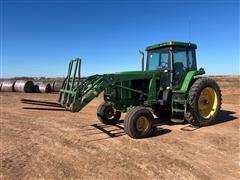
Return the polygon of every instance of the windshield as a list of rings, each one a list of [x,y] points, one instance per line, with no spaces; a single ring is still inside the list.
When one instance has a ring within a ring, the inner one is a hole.
[[[148,52],[147,67],[148,65],[147,70],[156,70],[159,66],[159,68],[166,69],[168,68],[169,56],[169,49],[167,48],[162,48],[160,49],[156,49],[149,51]]]

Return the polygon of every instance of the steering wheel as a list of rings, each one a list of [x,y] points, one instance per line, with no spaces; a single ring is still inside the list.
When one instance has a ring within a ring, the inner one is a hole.
[[[168,63],[163,61],[162,63],[161,61],[160,67],[164,69],[166,69],[168,67]]]

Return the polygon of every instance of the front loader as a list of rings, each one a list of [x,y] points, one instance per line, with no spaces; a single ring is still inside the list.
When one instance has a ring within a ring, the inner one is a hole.
[[[104,124],[117,124],[121,117],[121,113],[127,113],[124,122],[124,129],[126,134],[133,138],[142,138],[150,136],[154,129],[154,114],[160,119],[167,119],[179,123],[186,121],[195,126],[205,126],[214,123],[215,119],[221,108],[221,92],[217,83],[212,79],[202,76],[205,72],[203,68],[197,69],[196,56],[195,52],[197,47],[195,44],[181,42],[171,41],[150,46],[146,48],[147,54],[146,67],[144,67],[144,54],[142,57],[142,70],[99,75],[94,75],[80,80],[80,73],[81,59],[72,60],[69,65],[68,74],[60,91],[59,100],[60,104],[73,112],[77,112],[84,108],[85,106],[104,91],[104,102],[98,107],[97,114],[98,119]]]

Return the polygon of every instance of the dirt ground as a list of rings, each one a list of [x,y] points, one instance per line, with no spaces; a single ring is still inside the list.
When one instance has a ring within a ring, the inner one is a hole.
[[[188,124],[177,125],[169,122],[160,122],[157,131],[153,137],[138,140],[132,139],[125,135],[122,124],[114,126],[108,126],[100,124],[96,117],[96,110],[102,99],[98,98],[88,105],[85,109],[78,113],[72,113],[60,108],[43,106],[44,104],[40,102],[30,102],[26,100],[22,103],[22,98],[40,101],[48,101],[55,102],[57,98],[58,94],[35,94],[13,93],[0,93],[1,100],[0,104],[1,112],[0,123],[1,121],[1,137],[0,158],[1,162],[0,175],[1,179],[228,179],[240,179],[240,151],[239,147],[240,137],[239,124],[240,88],[222,88],[223,98],[222,112],[214,125],[197,129],[190,128]]]

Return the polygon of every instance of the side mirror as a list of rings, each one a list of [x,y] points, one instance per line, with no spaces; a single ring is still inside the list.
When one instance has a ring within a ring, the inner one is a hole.
[[[140,56],[141,54],[141,59],[142,71],[144,71],[144,52],[140,50],[139,49]]]

